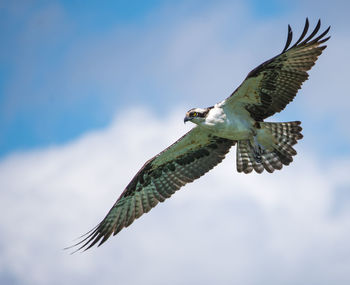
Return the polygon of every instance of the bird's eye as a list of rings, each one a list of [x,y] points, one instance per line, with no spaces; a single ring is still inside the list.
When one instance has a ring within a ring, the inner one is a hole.
[[[197,117],[198,113],[197,112],[193,112],[192,115],[193,117]]]

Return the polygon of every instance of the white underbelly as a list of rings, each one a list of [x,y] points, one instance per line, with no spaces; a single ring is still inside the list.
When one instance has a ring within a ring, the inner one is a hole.
[[[221,126],[217,129],[217,134],[218,136],[234,140],[241,140],[250,138],[252,134],[252,130],[250,126],[244,122],[237,122],[237,121],[230,124],[228,124]]]
[[[222,121],[224,122],[219,122],[212,126],[210,129],[213,134],[217,136],[233,140],[242,140],[251,138],[253,134],[253,122],[246,120],[243,118],[238,119],[236,118],[232,118]]]
[[[254,130],[254,125],[255,121],[251,118],[249,113],[241,110],[236,113],[235,110],[226,110],[216,105],[209,113],[205,121],[205,122],[201,125],[217,136],[233,140],[242,140],[252,138]]]

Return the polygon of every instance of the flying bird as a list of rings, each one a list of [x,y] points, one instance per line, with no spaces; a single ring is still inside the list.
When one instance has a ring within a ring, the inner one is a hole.
[[[170,146],[146,162],[126,187],[106,216],[96,227],[82,237],[81,241],[74,245],[82,249],[87,250],[96,244],[101,245],[112,235],[116,235],[124,228],[129,226],[133,221],[149,211],[159,203],[170,197],[184,185],[200,177],[222,161],[233,145],[237,144],[236,157],[237,168],[238,172],[249,173],[253,171],[261,173],[265,170],[270,173],[281,169],[283,165],[289,165],[297,153],[293,147],[302,136],[301,132],[300,121],[284,122],[264,122],[265,119],[282,110],[293,100],[304,81],[308,79],[308,72],[326,47],[325,42],[331,37],[326,37],[330,27],[318,35],[321,24],[320,19],[314,30],[306,37],[309,27],[309,22],[307,18],[304,28],[298,40],[291,47],[292,37],[292,29],[288,24],[288,34],[286,43],[281,53],[263,63],[251,71],[239,87],[226,99],[208,108],[193,108],[187,112],[183,122],[193,122],[196,126]]]

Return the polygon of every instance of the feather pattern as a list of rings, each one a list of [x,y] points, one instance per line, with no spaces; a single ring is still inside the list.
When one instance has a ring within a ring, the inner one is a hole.
[[[265,149],[258,157],[255,153],[253,145],[250,140],[242,140],[238,142],[236,157],[237,169],[238,172],[250,173],[254,170],[258,173],[262,173],[264,169],[271,173],[276,169],[281,170],[283,165],[289,165],[293,160],[292,156],[297,154],[293,147],[298,142],[296,141],[303,137],[301,133],[300,121],[294,121],[296,122],[276,123],[267,123],[269,122],[260,123],[260,127],[268,131],[272,136],[271,140],[272,144],[271,149]]]
[[[318,57],[326,47],[323,43],[327,41],[330,37],[325,37],[331,27],[329,27],[322,33],[316,37],[321,25],[320,19],[315,28],[309,36],[305,39],[309,26],[309,22],[307,18],[304,29],[301,35],[294,45],[290,47],[293,36],[292,29],[288,25],[288,35],[286,43],[282,53],[263,63],[251,71],[243,82],[232,94],[232,95],[222,103],[233,108],[245,108],[256,121],[261,121],[277,112],[282,111],[288,103],[293,100],[304,81],[308,79],[308,75],[307,71],[314,65]]]
[[[112,235],[116,234],[124,228],[129,226],[133,221],[149,211],[159,203],[170,197],[184,185],[198,178],[203,175],[223,160],[225,156],[235,141],[213,136],[197,127],[189,132],[172,145],[146,163],[134,177],[100,224],[91,231],[86,234],[85,238],[73,246],[80,246],[77,250],[83,249],[86,250],[93,246],[97,243],[102,244]]]
[[[320,20],[313,31],[307,36],[309,28],[309,22],[307,18],[305,26],[298,40],[291,46],[293,35],[292,28],[288,24],[288,36],[283,51],[278,55],[260,65],[249,73],[241,85],[233,92],[231,96],[222,102],[206,109],[196,108],[191,110],[187,113],[184,121],[191,120],[195,123],[202,125],[194,128],[166,149],[145,163],[128,185],[102,221],[94,228],[82,237],[82,240],[73,246],[86,250],[97,244],[101,245],[112,235],[116,235],[124,228],[129,226],[139,217],[148,212],[160,202],[163,202],[183,186],[199,178],[223,160],[230,149],[238,139],[237,156],[237,172],[251,173],[253,170],[260,174],[265,170],[271,173],[275,170],[291,163],[296,152],[293,147],[302,136],[300,122],[274,123],[263,122],[264,119],[284,109],[287,104],[292,101],[303,83],[309,77],[307,72],[314,65],[318,57],[327,46],[323,45],[330,37],[325,37],[330,28],[318,35],[321,25]]]

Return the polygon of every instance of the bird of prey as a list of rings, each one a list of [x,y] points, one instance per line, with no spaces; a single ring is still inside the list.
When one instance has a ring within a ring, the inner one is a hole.
[[[298,40],[291,47],[292,37],[292,29],[288,24],[288,34],[285,46],[281,53],[258,66],[249,73],[243,82],[228,98],[213,106],[206,108],[196,108],[189,110],[184,118],[184,122],[189,121],[197,125],[170,146],[146,162],[127,186],[106,216],[98,225],[84,236],[80,242],[75,245],[81,249],[87,250],[96,244],[101,245],[112,235],[116,235],[124,228],[129,226],[133,221],[149,211],[159,203],[170,197],[184,185],[200,177],[222,161],[233,145],[237,144],[236,156],[238,172],[251,173],[253,170],[260,174],[265,170],[271,173],[291,163],[296,152],[293,147],[302,136],[301,132],[300,121],[276,123],[264,122],[265,119],[282,110],[293,100],[304,81],[308,78],[308,72],[326,47],[324,43],[331,37],[326,37],[330,27],[318,35],[321,24],[319,20],[314,30],[306,37],[310,22],[306,19],[304,28]]]

